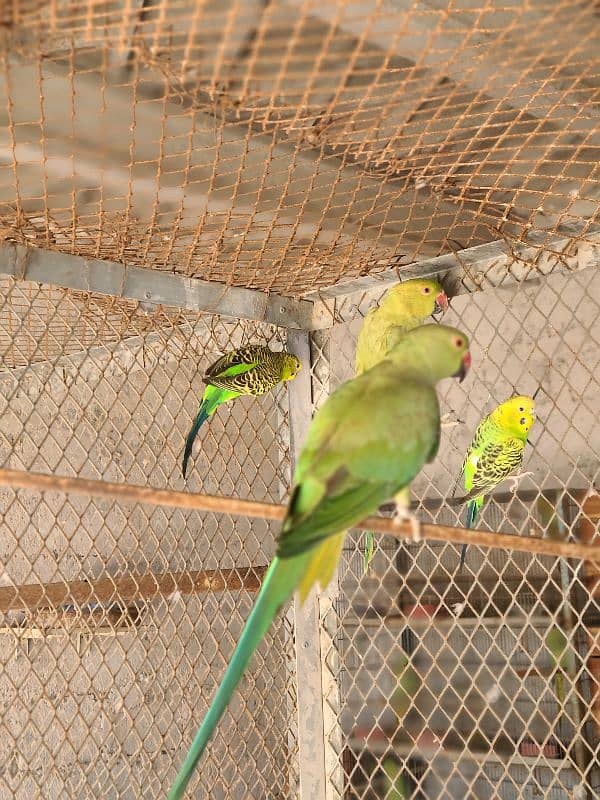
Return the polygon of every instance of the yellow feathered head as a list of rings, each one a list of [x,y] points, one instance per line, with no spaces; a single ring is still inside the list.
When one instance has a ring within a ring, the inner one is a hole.
[[[286,381],[294,379],[301,368],[301,363],[297,357],[289,353],[285,353],[281,370],[281,380]]]
[[[405,281],[390,288],[384,297],[381,306],[401,308],[404,313],[416,319],[423,321],[432,314],[446,310],[448,306],[448,298],[442,287],[435,279],[413,279]]]
[[[536,417],[534,398],[527,396],[514,396],[500,405],[493,411],[491,415],[496,423],[506,430],[522,439],[526,439]]]

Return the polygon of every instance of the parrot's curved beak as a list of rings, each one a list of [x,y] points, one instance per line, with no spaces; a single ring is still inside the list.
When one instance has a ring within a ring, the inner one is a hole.
[[[435,299],[435,304],[433,314],[441,313],[447,310],[449,305],[448,298],[445,292],[441,291]]]
[[[471,356],[469,351],[467,351],[463,356],[460,367],[457,371],[452,377],[455,377],[459,379],[459,382],[462,382],[466,376],[471,366]]]

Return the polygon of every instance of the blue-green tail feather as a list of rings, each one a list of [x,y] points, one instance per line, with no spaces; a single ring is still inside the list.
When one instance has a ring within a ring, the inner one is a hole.
[[[210,385],[207,386],[192,427],[187,437],[185,447],[182,466],[183,477],[186,478],[187,466],[190,457],[195,439],[201,426],[214,412],[219,405],[231,397],[232,393]]]
[[[275,616],[292,595],[299,581],[306,559],[303,556],[284,560],[274,559],[266,574],[262,587],[219,687],[208,711],[195,737],[185,760],[169,793],[168,800],[180,800],[195,769],[253,654],[269,628]]]
[[[199,430],[202,424],[208,419],[209,415],[204,407],[204,404],[202,404],[195,419],[192,427],[187,437],[184,452],[182,468],[183,477],[186,478],[187,467],[188,461],[192,451],[194,441]]]
[[[474,499],[467,502],[467,507],[466,523],[465,527],[469,529],[473,528],[478,515],[479,508],[481,503],[478,499]],[[461,570],[464,564],[467,548],[467,544],[462,544],[459,570]]]
[[[476,498],[468,502],[467,504],[466,529],[472,529],[476,520],[478,515],[479,505]]]

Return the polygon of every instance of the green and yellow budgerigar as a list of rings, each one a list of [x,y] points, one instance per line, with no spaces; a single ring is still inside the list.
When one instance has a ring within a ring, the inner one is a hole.
[[[382,765],[382,769],[384,782],[385,800],[409,800],[413,795],[413,790],[409,775],[403,769],[401,764],[392,757],[386,757]]]
[[[481,421],[469,446],[462,467],[467,504],[466,528],[473,528],[486,495],[490,492],[522,465],[524,451],[530,430],[535,418],[535,402],[530,396],[515,396],[501,404]],[[463,566],[467,545],[462,546],[460,566]]]
[[[334,574],[340,555],[346,530],[376,510],[380,504],[397,495],[436,454],[440,435],[439,407],[435,387],[438,380],[455,375],[463,377],[470,363],[467,337],[457,329],[441,326],[424,326],[406,335],[381,364],[338,388],[315,415],[297,463],[290,500],[279,538],[276,556],[269,567],[259,594],[226,672],[170,793],[171,800],[180,798],[254,652],[277,614],[297,590],[302,602],[317,582],[324,588]]]
[[[355,371],[359,375],[379,363],[387,354],[388,350],[394,346],[405,333],[423,324],[428,316],[448,309],[448,298],[441,285],[433,279],[411,279],[394,286],[387,291],[379,305],[369,310],[366,315],[357,340]],[[372,559],[374,550],[374,536],[372,532],[366,532],[363,556],[363,567],[366,572]]]
[[[558,627],[553,626],[545,637],[545,645],[553,660],[554,672],[554,683],[556,695],[559,703],[563,706],[565,699],[565,674],[568,676],[569,666],[574,674],[577,670],[575,652],[569,644],[569,641],[564,633]]]
[[[273,351],[266,346],[248,345],[228,352],[211,365],[207,370],[204,380],[207,385],[195,419],[186,441],[182,467],[183,476],[186,476],[187,466],[195,438],[201,426],[216,410],[219,405],[242,395],[259,396],[274,388],[280,382],[294,379],[301,366],[299,360],[293,355],[285,351]]]
[[[394,286],[386,292],[379,305],[369,310],[366,315],[357,340],[355,371],[359,375],[379,363],[403,334],[423,324],[426,319],[433,314],[448,308],[448,298],[440,284],[432,279],[411,279]]]

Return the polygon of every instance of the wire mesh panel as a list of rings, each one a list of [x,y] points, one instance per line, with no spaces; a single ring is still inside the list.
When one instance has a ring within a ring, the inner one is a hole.
[[[4,797],[163,797],[228,659],[257,592],[264,569],[273,552],[275,527],[269,522],[48,492],[2,490],[0,523],[1,575],[0,794]],[[24,282],[5,281],[0,319],[3,369],[0,373],[0,460],[4,467],[154,486],[196,490],[281,502],[290,482],[287,397],[281,387],[263,398],[239,400],[220,409],[200,433],[186,485],[180,473],[184,439],[196,412],[205,368],[223,352],[248,340],[282,349],[285,333],[267,325],[237,322],[79,295]],[[286,616],[274,628],[236,697],[194,788],[210,797],[296,797],[296,714],[292,618]]]
[[[598,754],[597,573],[595,565],[523,553],[469,547],[464,568],[459,570],[460,547],[435,542],[402,544],[388,536],[378,540],[372,564],[364,575],[361,532],[348,538],[337,584],[322,604],[324,684],[326,688],[329,798],[408,799],[516,797],[593,798],[600,790]],[[513,394],[536,394],[537,416],[524,457],[523,474],[512,491],[508,482],[498,487],[476,521],[479,528],[531,536],[590,541],[596,536],[600,505],[595,489],[600,475],[600,428],[597,421],[600,355],[597,326],[600,292],[599,272],[594,268],[453,298],[443,320],[469,334],[474,366],[466,382],[447,381],[440,385],[442,411],[448,413],[437,458],[411,485],[417,513],[423,521],[464,526],[464,493],[461,469],[466,450],[480,419]],[[355,338],[363,319],[360,313],[374,302],[373,292],[341,299],[337,309],[343,321],[315,342],[315,397],[319,403],[319,385],[329,391],[353,374]]]
[[[593,541],[600,511],[593,489],[598,476],[598,262],[600,18],[597,3],[568,0],[397,0],[393,2],[285,0],[14,0],[0,4],[0,467],[282,502],[300,444],[284,390],[222,409],[202,431],[185,484],[179,464],[201,389],[203,370],[219,353],[250,340],[285,345],[286,331],[260,322],[236,322],[105,295],[26,283],[27,252],[74,254],[97,290],[112,267],[167,272],[189,301],[190,278],[281,295],[332,308],[335,325],[310,336],[312,395],[297,400],[298,431],[338,384],[353,374],[354,345],[362,316],[376,299],[375,280],[437,271],[431,261],[455,252],[456,295],[445,318],[471,335],[475,368],[468,384],[441,386],[443,409],[450,413],[438,457],[413,484],[413,495],[423,520],[456,525],[464,519],[460,465],[478,420],[515,391],[536,393],[538,414],[516,492],[500,486],[478,523],[493,531]],[[236,695],[193,787],[200,797],[297,797],[302,749],[311,727],[296,716],[296,691],[323,695],[312,735],[325,739],[326,797],[333,798],[595,797],[600,793],[598,763],[600,653],[597,566],[523,553],[470,548],[462,572],[456,546],[381,539],[365,576],[355,533],[347,544],[338,580],[313,606],[296,620],[316,674],[295,677],[293,612],[279,620]],[[229,658],[273,550],[277,527],[265,521],[70,494],[0,491],[0,637],[0,792],[13,797],[152,797],[164,794]],[[87,282],[69,283],[49,258],[44,280],[79,289]]]

